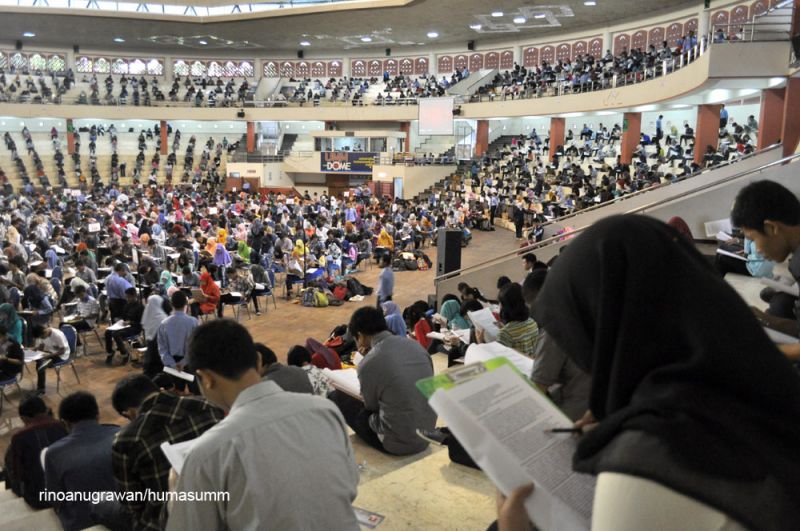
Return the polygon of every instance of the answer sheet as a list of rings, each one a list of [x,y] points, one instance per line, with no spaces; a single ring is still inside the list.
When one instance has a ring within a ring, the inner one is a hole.
[[[571,427],[573,423],[546,398],[508,364],[503,365],[458,384],[458,373],[454,377],[455,385],[449,389],[437,388],[430,400],[430,405],[444,420],[474,460],[501,490],[507,494],[516,487],[533,482],[536,489],[526,503],[528,514],[536,526],[544,531],[581,531],[590,529],[595,480],[593,476],[572,472],[572,459],[578,440],[569,433],[547,433],[549,429]],[[482,364],[472,364],[459,369],[466,374],[484,371]]]

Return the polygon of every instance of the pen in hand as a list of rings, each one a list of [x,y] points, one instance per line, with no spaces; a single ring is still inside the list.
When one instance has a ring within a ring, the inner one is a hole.
[[[567,433],[582,434],[583,431],[581,427],[572,427],[568,428],[560,428],[546,429],[544,433]]]

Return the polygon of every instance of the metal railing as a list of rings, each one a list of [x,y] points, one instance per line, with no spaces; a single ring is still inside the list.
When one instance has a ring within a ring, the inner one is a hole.
[[[761,172],[774,167],[794,162],[800,158],[800,152],[756,168],[737,173],[731,176],[706,184],[694,189],[681,192],[672,196],[640,206],[624,212],[624,214],[637,214],[661,205],[669,203],[744,177],[752,174]],[[510,251],[470,266],[434,278],[435,283],[458,276],[471,270],[479,269],[500,261],[542,248],[588,229],[589,225],[577,228],[567,233],[555,235],[536,243]],[[603,207],[612,203],[606,202]]]

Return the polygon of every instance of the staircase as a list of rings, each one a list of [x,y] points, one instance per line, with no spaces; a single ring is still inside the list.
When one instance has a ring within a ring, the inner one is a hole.
[[[40,531],[60,531],[62,527],[53,509],[36,510],[32,508],[21,498],[17,496],[10,490],[5,490],[5,483],[0,481],[0,513],[2,517],[0,527],[5,531],[27,531],[33,529]],[[105,530],[107,528],[100,526],[88,528],[93,531]]]
[[[298,134],[284,134],[279,150],[279,153],[287,153],[291,151],[298,137]]]
[[[779,3],[764,14],[755,16],[749,29],[745,25],[745,40],[762,41],[787,40],[790,38],[793,8],[793,2],[788,0]],[[737,27],[732,27],[731,32],[739,31]]]

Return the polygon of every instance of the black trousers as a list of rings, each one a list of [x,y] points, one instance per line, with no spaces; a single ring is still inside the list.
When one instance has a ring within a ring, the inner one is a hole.
[[[124,343],[125,339],[135,335],[141,331],[141,326],[131,326],[116,330],[105,330],[105,341],[106,351],[109,355],[113,355],[113,344],[116,343],[118,349],[121,353],[125,350]]]
[[[125,299],[108,298],[108,304],[111,320],[115,322],[117,320],[122,316],[126,302]]]
[[[145,352],[143,364],[143,371],[144,375],[152,378],[163,370],[163,364],[160,357],[158,348],[157,337],[147,342],[147,351]]]
[[[336,404],[348,425],[356,434],[360,438],[370,446],[383,452],[387,453],[376,433],[372,429],[369,424],[369,418],[372,413],[366,410],[363,402],[343,392],[337,390],[329,393],[328,398]]]
[[[490,225],[494,227],[494,220],[496,216],[497,209],[496,205],[490,207]]]
[[[219,318],[223,317],[224,309],[224,304],[238,304],[243,298],[236,296],[229,294],[231,293],[221,294],[217,309],[217,314]]]
[[[746,266],[746,261],[737,259],[723,255],[716,254],[715,261],[715,267],[720,274],[724,277],[728,273],[734,273],[749,276],[751,275]]]

